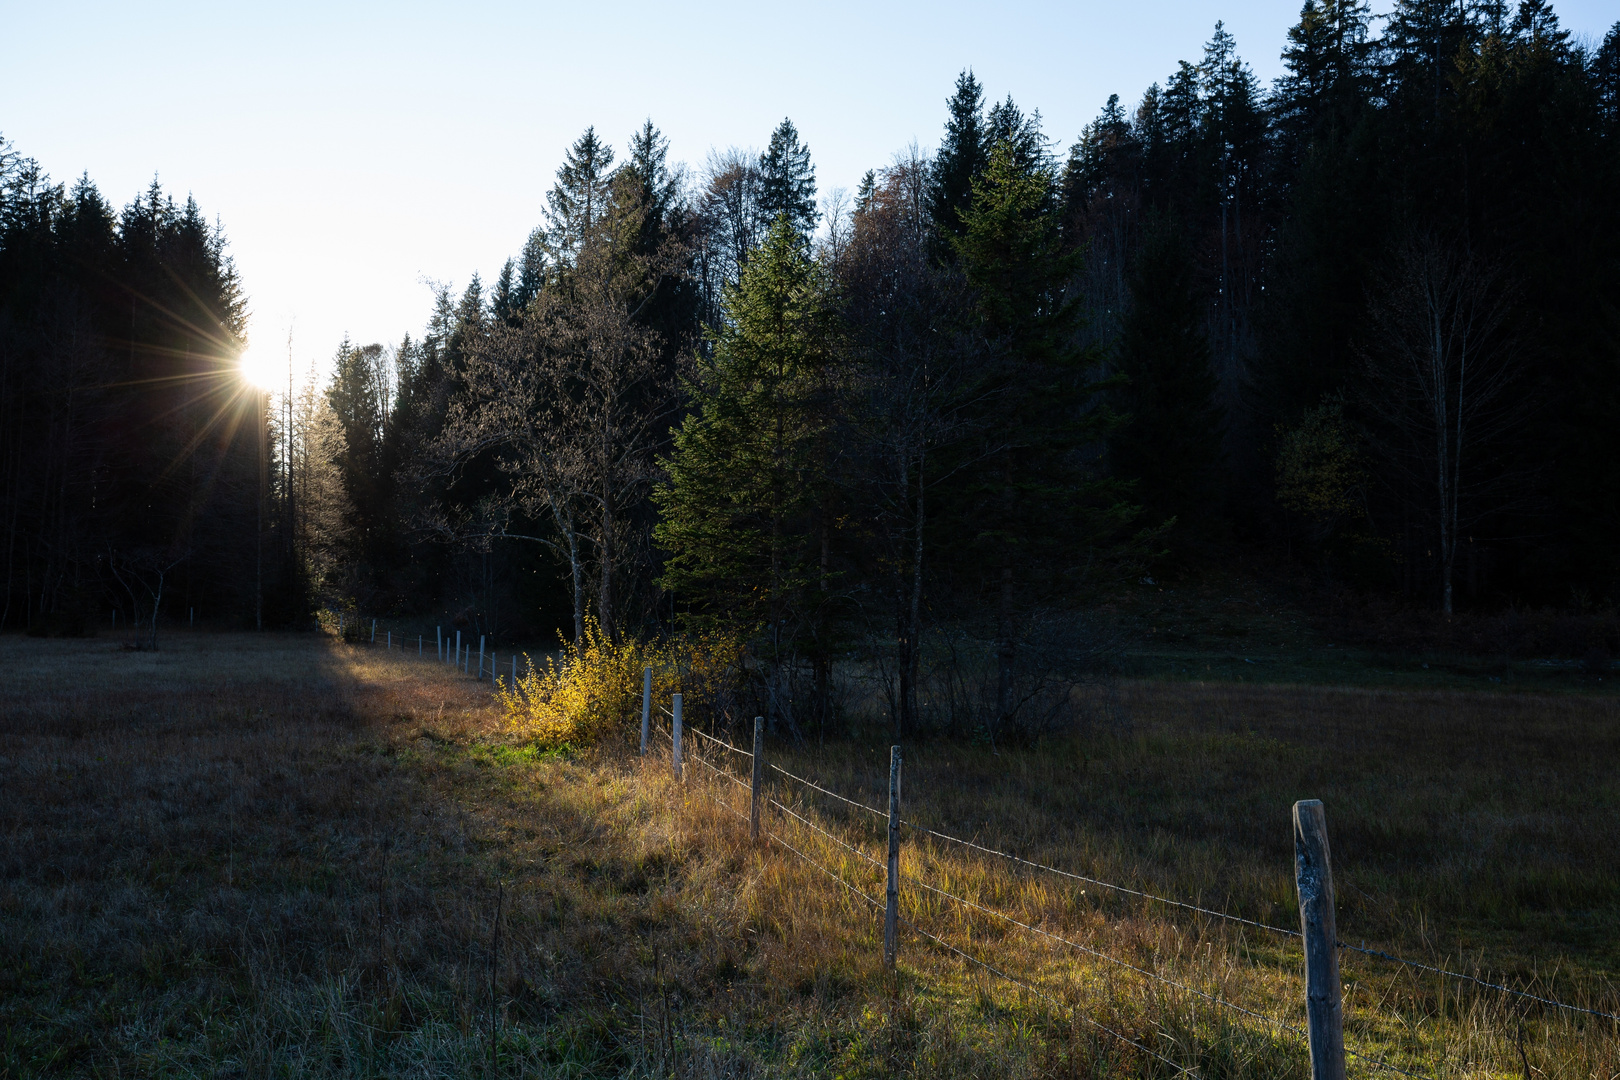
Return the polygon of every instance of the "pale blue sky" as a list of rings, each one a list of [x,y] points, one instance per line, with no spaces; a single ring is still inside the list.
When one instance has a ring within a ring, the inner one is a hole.
[[[1048,134],[1068,144],[1113,91],[1130,103],[1183,59],[1196,60],[1217,19],[1223,19],[1258,76],[1269,83],[1300,0],[1009,3],[619,4],[79,3],[71,7],[0,0],[0,132],[60,180],[86,172],[121,206],[158,174],[166,188],[222,218],[251,304],[253,347],[283,354],[290,324],[299,365],[330,355],[345,332],[357,341],[391,340],[419,331],[429,311],[429,279],[463,286],[475,270],[489,280],[537,222],[564,147],[591,123],[619,149],[648,115],[671,139],[671,159],[700,166],[710,147],[763,145],[777,121],[790,115],[812,149],[821,190],[855,186],[865,169],[883,164],[910,141],[935,145],[956,72],[971,65],[991,95],[1042,110]],[[1567,29],[1596,41],[1618,15],[1612,0],[1564,0],[1556,6]]]

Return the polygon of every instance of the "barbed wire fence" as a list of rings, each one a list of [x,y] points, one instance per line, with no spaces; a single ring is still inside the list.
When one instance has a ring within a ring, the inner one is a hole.
[[[652,725],[651,679],[644,681],[641,754],[648,754],[654,729],[669,750],[673,777],[683,779],[685,762],[701,766],[704,777],[723,780],[749,794],[750,812],[746,814],[703,784],[696,789],[725,812],[750,825],[751,831],[808,865],[884,916],[885,966],[894,967],[893,942],[900,925],[940,951],[1031,994],[1059,1012],[1173,1068],[1180,1075],[1202,1077],[1195,1065],[1186,1064],[1085,1014],[1077,1005],[1067,1005],[1049,989],[917,925],[917,903],[911,898],[911,918],[900,913],[897,898],[925,894],[942,905],[994,919],[1018,931],[1146,980],[1197,998],[1218,1009],[1258,1023],[1272,1036],[1285,1035],[1304,1044],[1310,1058],[1313,1080],[1344,1080],[1347,1057],[1378,1073],[1434,1080],[1440,1070],[1417,1071],[1345,1045],[1338,954],[1348,951],[1498,993],[1514,1000],[1610,1022],[1620,1036],[1620,1015],[1558,999],[1343,940],[1337,935],[1324,812],[1320,801],[1304,800],[1294,806],[1296,873],[1302,928],[1297,930],[1168,897],[1036,861],[923,825],[900,815],[901,748],[891,747],[890,808],[887,812],[764,759],[763,720],[756,717],[752,752],[682,722],[680,693],[673,695],[671,707],[656,706],[671,726]],[[1299,942],[1305,955],[1305,1027],[1298,1025],[1163,974],[933,884],[898,867],[899,836],[902,832],[1004,861],[1032,873],[1056,877]],[[883,860],[765,790],[765,774],[887,824],[890,838],[889,859]],[[761,821],[764,809],[886,876],[887,898],[874,896]],[[737,776],[724,763],[726,754],[752,765],[752,779]],[[717,753],[720,765],[686,744],[688,732]]]

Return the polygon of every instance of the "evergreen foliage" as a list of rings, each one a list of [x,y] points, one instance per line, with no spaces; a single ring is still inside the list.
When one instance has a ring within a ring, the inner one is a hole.
[[[797,131],[790,119],[785,118],[772,133],[768,148],[759,161],[760,185],[758,199],[760,216],[769,223],[782,216],[803,236],[808,237],[815,228],[819,215],[816,206],[816,182],[809,147],[801,144]]]
[[[669,554],[662,579],[699,620],[767,628],[777,646],[804,632],[805,596],[816,555],[809,519],[827,486],[828,395],[836,328],[828,282],[789,217],[780,215],[736,285],[725,290],[725,322],[710,331],[712,350],[689,387],[693,410],[675,434],[672,452],[662,462],[669,478],[653,495],[662,515],[654,537]]]

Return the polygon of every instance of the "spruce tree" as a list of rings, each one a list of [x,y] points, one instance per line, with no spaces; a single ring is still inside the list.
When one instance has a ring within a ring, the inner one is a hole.
[[[982,172],[989,152],[983,114],[983,89],[969,68],[959,74],[953,95],[947,102],[949,112],[943,140],[936,155],[931,177],[930,213],[935,227],[947,236],[960,236],[963,231],[961,216],[971,202],[973,180]]]
[[[669,478],[653,495],[662,513],[654,538],[668,554],[662,585],[674,593],[697,621],[769,629],[768,643],[778,651],[790,648],[806,617],[804,596],[815,554],[810,518],[825,482],[824,442],[829,425],[825,396],[835,326],[825,277],[797,229],[782,215],[744,268],[739,283],[724,290],[724,322],[710,332],[711,351],[689,388],[693,411],[675,434],[673,450],[662,462]]]
[[[555,270],[570,265],[584,237],[606,211],[614,154],[612,147],[597,137],[592,126],[588,128],[567,152],[564,164],[558,168],[556,183],[547,195],[545,250]]]
[[[757,209],[767,223],[783,216],[801,236],[809,237],[820,217],[815,205],[816,183],[809,147],[801,144],[796,129],[789,118],[784,118],[772,134],[769,145],[759,162],[760,184]]]
[[[1118,485],[1094,472],[1081,448],[1104,438],[1113,420],[1090,377],[1095,358],[1076,342],[1082,316],[1076,282],[1081,256],[1064,238],[1055,175],[1049,164],[1023,168],[1013,143],[996,145],[963,219],[964,233],[953,243],[957,263],[976,295],[972,328],[986,349],[979,383],[968,396],[982,404],[971,422],[979,437],[961,445],[961,483],[942,500],[941,518],[953,519],[955,529],[948,556],[961,585],[973,589],[993,618],[998,672],[996,724],[1015,722],[1014,672],[1023,622],[1032,606],[1060,604],[1076,595],[1086,571],[1105,551],[1113,555],[1120,528],[1135,515]]]

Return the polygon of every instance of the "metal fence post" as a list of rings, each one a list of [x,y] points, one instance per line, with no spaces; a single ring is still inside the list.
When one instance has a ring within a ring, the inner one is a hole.
[[[897,955],[897,936],[899,881],[900,809],[902,754],[900,745],[893,745],[891,749],[889,800],[887,883],[884,929],[884,966],[891,970],[895,967]]]
[[[482,665],[484,661],[485,651],[485,635],[480,635],[479,656],[479,665],[474,678],[481,679],[482,673]]]
[[[650,730],[650,715],[652,680],[651,665],[644,667],[643,695],[641,719],[641,729],[640,752],[641,756],[645,756],[648,749]]]
[[[1307,1021],[1312,1080],[1343,1080],[1346,1076],[1341,991],[1338,963],[1334,891],[1324,809],[1321,800],[1304,800],[1294,803],[1293,816],[1297,885],[1305,959]]]
[[[678,692],[673,694],[672,709],[672,762],[673,774],[676,779],[681,779],[683,775],[682,756],[682,695]]]
[[[754,723],[750,818],[750,837],[757,842],[760,832],[762,783],[763,779],[764,721],[763,716],[756,716]]]
[[[455,658],[453,662],[453,667],[460,667],[462,658],[461,653],[461,631],[458,629],[455,636]]]
[[[372,620],[370,639],[370,644],[375,644],[376,619]]]

